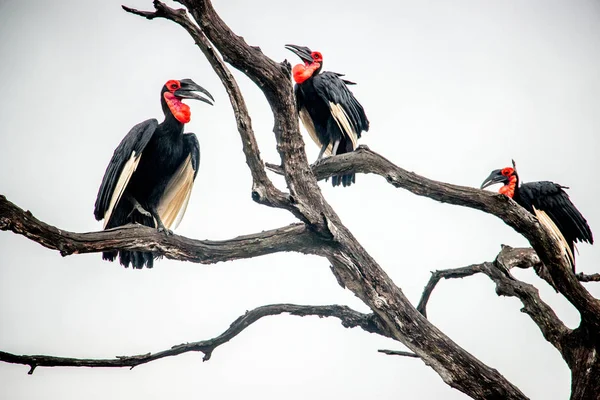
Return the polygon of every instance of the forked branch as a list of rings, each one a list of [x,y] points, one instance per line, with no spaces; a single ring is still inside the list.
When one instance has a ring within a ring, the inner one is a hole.
[[[425,288],[417,309],[426,316],[426,306],[433,290],[441,279],[463,278],[479,273],[485,273],[496,285],[496,293],[500,296],[517,297],[523,304],[522,311],[527,314],[537,324],[545,338],[549,342],[564,355],[565,342],[569,337],[572,330],[566,327],[549,305],[542,300],[537,289],[532,285],[516,279],[510,273],[511,268],[539,268],[541,264],[540,260],[532,249],[522,248],[512,248],[508,246],[504,246],[494,262],[486,262],[461,268],[434,271]]]

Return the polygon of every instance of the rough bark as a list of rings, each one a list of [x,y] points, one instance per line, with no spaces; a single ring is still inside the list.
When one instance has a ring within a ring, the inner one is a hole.
[[[13,232],[24,236],[52,250],[57,250],[64,256],[74,254],[93,253],[121,249],[150,251],[172,259],[207,264],[253,257],[285,251],[291,251],[309,254],[321,254],[318,238],[315,238],[303,223],[292,224],[281,228],[221,241],[201,240],[190,239],[176,234],[168,236],[154,229],[139,225],[129,225],[99,232],[75,233],[60,229],[36,219],[31,212],[23,210],[0,195],[0,230]]]

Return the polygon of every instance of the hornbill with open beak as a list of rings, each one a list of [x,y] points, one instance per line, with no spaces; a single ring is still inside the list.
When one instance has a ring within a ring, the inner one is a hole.
[[[574,256],[575,242],[587,242],[593,245],[593,236],[586,220],[571,201],[568,195],[563,189],[569,188],[549,181],[530,182],[519,185],[519,177],[513,160],[513,167],[508,167],[492,171],[482,184],[481,189],[485,188],[496,183],[503,183],[498,192],[511,198],[528,211],[536,216],[541,224],[563,245],[564,252],[575,273],[575,261]]]
[[[320,147],[320,151],[317,162],[325,155],[336,155],[351,152],[357,147],[357,143],[362,131],[369,131],[369,122],[362,106],[356,99],[347,86],[355,83],[340,78],[344,75],[328,71],[321,72],[323,61],[322,53],[303,47],[289,44],[284,47],[300,57],[303,63],[293,67],[293,77],[296,84],[294,90],[300,119],[313,140]],[[348,186],[355,181],[355,173],[332,177],[333,186],[343,185]]]
[[[155,228],[167,234],[171,233],[171,228],[176,228],[184,215],[198,169],[200,159],[199,142],[193,133],[184,133],[184,124],[190,121],[191,112],[189,106],[183,103],[182,99],[196,99],[212,105],[213,98],[210,93],[190,79],[170,80],[163,86],[160,96],[165,119],[159,124],[156,119],[149,119],[134,126],[117,147],[107,168],[98,192],[94,213],[96,220],[104,219],[104,230],[132,223],[136,223]],[[130,264],[135,268],[140,269],[145,265],[151,269],[153,265],[153,254],[149,252],[129,251],[111,251],[103,253],[103,259],[113,261],[118,253],[120,263],[126,267]],[[194,92],[203,93],[205,97]]]

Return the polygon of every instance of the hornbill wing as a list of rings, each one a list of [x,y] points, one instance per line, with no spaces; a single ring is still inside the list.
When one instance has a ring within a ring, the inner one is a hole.
[[[361,136],[362,131],[368,131],[369,126],[369,122],[362,106],[347,87],[345,82],[340,78],[339,74],[332,72],[325,72],[318,75],[314,78],[314,86],[316,91],[329,107],[332,114],[342,133],[350,139],[353,145],[353,149],[357,147],[357,141]]]
[[[300,119],[303,125],[309,134],[312,140],[316,143],[319,148],[321,148],[323,144],[320,141],[315,128],[314,123],[307,110],[304,105],[304,94],[297,83],[294,88],[297,109],[299,114]],[[324,154],[328,156],[331,155],[333,144],[330,144],[326,150]]]
[[[356,83],[345,79],[342,79],[343,82],[347,85],[356,85]],[[337,73],[333,73],[336,75],[341,78],[345,76],[345,74]]]
[[[575,242],[578,241],[593,243],[593,235],[587,222],[583,216],[571,201],[567,193],[562,189],[566,188],[556,183],[546,181],[522,184],[520,188],[520,194],[522,198],[527,197],[532,206],[547,213],[561,231],[567,240]]]
[[[160,200],[157,210],[164,225],[169,229],[173,229],[177,228],[183,217],[186,211],[191,194],[194,181],[197,174],[200,160],[200,153],[198,140],[193,133],[184,134],[184,141],[189,153],[170,179]]]
[[[150,140],[158,125],[157,119],[149,119],[134,126],[121,142],[115,150],[106,170],[96,199],[94,215],[97,220],[104,219],[104,228],[107,225],[114,210],[125,190],[131,177],[138,165],[144,149]]]
[[[523,184],[519,189],[521,199],[526,203],[525,207],[529,206],[543,224],[558,236],[559,240],[566,244],[567,251],[572,261],[573,259],[572,252],[574,248],[574,243],[578,241],[583,241],[593,244],[593,235],[585,219],[571,201],[563,186],[549,181],[542,181]]]
[[[575,261],[572,248],[572,242],[567,241],[561,230],[557,226],[551,217],[545,211],[539,210],[534,206],[533,209],[536,216],[538,220],[555,238],[562,246],[564,255],[574,271]]]

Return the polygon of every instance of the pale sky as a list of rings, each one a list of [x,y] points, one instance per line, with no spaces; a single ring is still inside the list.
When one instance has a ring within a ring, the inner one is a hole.
[[[232,29],[275,60],[299,60],[282,46],[287,43],[310,46],[324,55],[324,69],[342,73],[359,84],[352,88],[372,123],[361,141],[400,166],[430,178],[477,187],[492,169],[508,166],[512,157],[516,160],[522,181],[551,180],[570,187],[570,196],[600,238],[598,159],[600,116],[600,3],[592,0],[414,1],[351,1],[215,0],[215,7]],[[114,148],[133,125],[148,118],[162,118],[158,93],[168,79],[191,78],[215,95],[215,107],[189,100],[193,118],[185,130],[197,133],[201,148],[201,164],[189,207],[177,233],[196,239],[225,239],[285,225],[295,220],[289,213],[255,204],[250,198],[251,182],[228,98],[216,75],[183,29],[166,20],[148,21],[121,11],[120,1],[32,1],[0,0],[0,157],[0,193],[45,222],[70,231],[96,231],[103,226],[93,218],[94,199]],[[365,313],[368,309],[350,292],[339,287],[325,259],[288,253],[208,266],[160,259],[152,270],[135,271],[102,261],[99,253],[64,257],[18,235],[0,232],[0,351],[97,359],[154,352],[185,342],[217,337],[245,310],[269,303],[345,304]],[[377,348],[403,349],[402,344],[356,329],[344,329],[338,320],[276,316],[263,319],[214,352],[211,361],[203,363],[201,354],[187,354],[128,369],[39,368],[29,377],[28,367],[0,363],[0,399],[229,399],[250,398],[277,399],[463,399],[467,396],[449,387],[421,360],[380,355]],[[432,270],[459,267],[494,259],[502,243],[522,247],[528,243],[497,218],[472,210],[438,203],[392,187],[379,177],[358,175],[352,188],[334,188],[322,181],[323,193],[358,239],[416,305]],[[558,352],[546,341],[515,298],[498,298],[487,276],[440,282],[429,303],[429,319],[466,350],[500,372],[532,399],[567,399],[570,389],[570,373]],[[250,111],[264,161],[278,162],[270,110],[259,89],[236,71]],[[515,271],[516,276],[534,284],[570,328],[580,321],[574,309],[531,271]],[[599,272],[600,246],[579,245],[578,271]],[[126,5],[151,10],[151,0],[127,0]],[[307,139],[308,159],[315,160],[319,149]],[[600,284],[590,284],[591,293],[600,297]],[[283,189],[282,178],[272,178]]]

